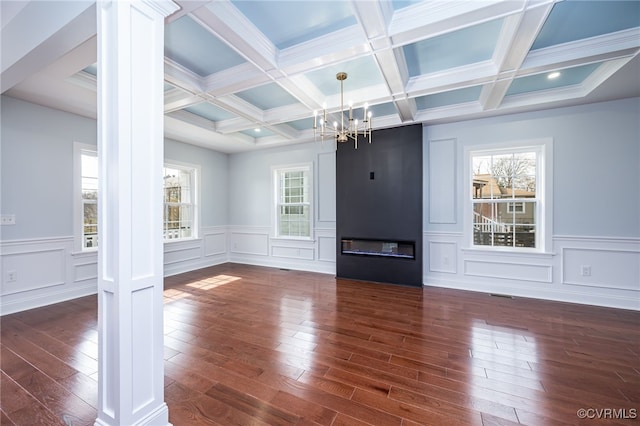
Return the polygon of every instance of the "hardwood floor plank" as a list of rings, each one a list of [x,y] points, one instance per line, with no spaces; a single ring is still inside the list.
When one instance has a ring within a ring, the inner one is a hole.
[[[2,372],[0,383],[0,399],[3,412],[9,420],[9,422],[18,425],[41,425],[46,426],[65,425],[64,421],[53,413],[43,404],[31,395],[26,390],[7,375]]]
[[[413,288],[337,279],[330,275],[235,264],[224,264],[166,278],[164,295],[165,397],[173,425],[403,425],[555,425],[598,424],[628,425],[637,419],[578,419],[577,409],[594,407],[640,411],[640,312],[519,298],[507,299],[483,294],[431,287]],[[0,423],[19,426],[94,423],[97,403],[97,298],[88,297],[5,316],[0,323],[0,366],[1,372]]]

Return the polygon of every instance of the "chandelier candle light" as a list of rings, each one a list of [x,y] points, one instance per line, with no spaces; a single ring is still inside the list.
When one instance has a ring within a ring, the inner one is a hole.
[[[362,129],[359,128],[359,123],[358,119],[353,119],[352,103],[349,104],[348,122],[345,128],[344,93],[344,82],[347,78],[347,72],[340,72],[336,74],[336,79],[340,81],[340,114],[341,122],[339,128],[337,120],[333,124],[333,129],[327,124],[327,113],[326,106],[323,105],[322,117],[318,118],[318,112],[314,110],[314,139],[317,139],[318,128],[320,129],[319,133],[322,140],[331,133],[333,133],[337,142],[342,143],[347,142],[350,137],[353,141],[356,150],[358,146],[358,136],[361,135],[366,138],[371,143],[372,128],[371,123],[372,112],[368,110],[368,104],[364,103],[364,111],[362,123]]]

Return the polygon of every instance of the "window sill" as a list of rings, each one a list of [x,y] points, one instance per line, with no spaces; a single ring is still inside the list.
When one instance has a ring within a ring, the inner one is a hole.
[[[94,248],[71,252],[72,257],[89,257],[97,255],[98,251],[98,247],[94,247]]]
[[[194,237],[190,237],[192,238],[180,238],[163,240],[163,244],[185,243],[192,242],[198,242],[202,240],[202,238]]]
[[[536,250],[532,249],[519,249],[517,250],[505,248],[487,248],[467,247],[461,249],[462,252],[468,254],[477,255],[517,257],[525,257],[529,258],[533,257],[544,258],[551,258],[557,255],[556,253]]]
[[[315,239],[310,237],[288,237],[278,236],[276,237],[271,237],[270,239],[271,241],[292,242],[315,242]]]

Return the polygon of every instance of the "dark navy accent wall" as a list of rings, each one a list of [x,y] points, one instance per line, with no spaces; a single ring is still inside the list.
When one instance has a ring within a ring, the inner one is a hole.
[[[422,239],[423,207],[422,172],[422,125],[418,124],[399,128],[375,130],[371,144],[360,138],[357,151],[352,142],[339,145],[336,156],[336,186],[337,277],[415,286],[422,286],[423,243]],[[410,241],[415,243],[415,259],[341,254],[341,243],[344,238],[398,241]]]

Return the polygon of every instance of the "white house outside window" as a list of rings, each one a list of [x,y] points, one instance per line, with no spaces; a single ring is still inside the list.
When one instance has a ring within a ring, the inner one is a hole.
[[[543,211],[544,200],[543,175],[545,170],[542,146],[529,146],[517,148],[470,151],[471,182],[469,182],[471,190],[471,219],[473,233],[472,245],[476,247],[494,247],[520,249],[542,249],[544,224],[546,216]]]
[[[308,164],[303,166],[283,168],[275,169],[276,201],[276,237],[302,238],[311,238],[312,217],[311,212],[311,168]]]

